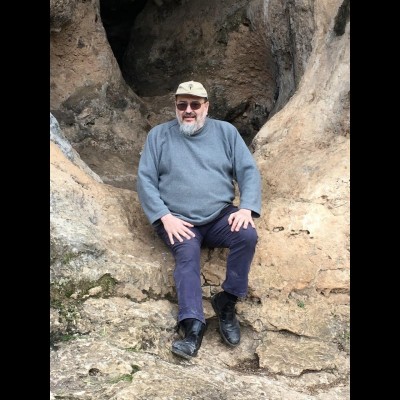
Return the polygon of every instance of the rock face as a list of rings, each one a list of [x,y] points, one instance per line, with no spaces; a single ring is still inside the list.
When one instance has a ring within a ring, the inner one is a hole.
[[[166,1],[166,5],[157,6],[156,2],[148,1],[136,21],[131,32],[131,37],[122,64],[122,72],[127,82],[140,96],[149,97],[163,96],[174,92],[181,81],[198,80],[206,86],[212,107],[210,113],[215,118],[227,120],[235,124],[245,140],[249,143],[267,119],[273,107],[277,90],[275,77],[276,73],[272,52],[272,43],[269,38],[263,1],[220,1],[217,6],[213,0],[206,0],[199,2],[192,2],[188,8],[186,4],[172,7]]]
[[[50,1],[51,10],[50,219],[51,256],[50,363],[51,398],[112,399],[294,399],[349,400],[349,257],[349,138],[349,84],[350,10],[348,1],[313,2],[251,1],[190,2],[184,1]],[[248,296],[237,304],[243,339],[238,349],[226,348],[218,334],[217,321],[209,301],[212,294],[219,291],[225,275],[226,250],[202,250],[203,298],[208,327],[198,356],[189,362],[174,356],[169,350],[176,333],[177,302],[172,274],[174,266],[172,256],[151,229],[138,202],[135,186],[138,159],[149,128],[174,116],[173,93],[178,83],[189,78],[203,82],[210,94],[210,109],[213,116],[233,122],[247,141],[261,171],[263,183],[263,215],[256,221],[259,241],[251,270]],[[107,38],[129,20],[132,25],[125,50],[111,48]],[[113,7],[129,10],[129,2],[138,15],[121,20],[121,25],[103,24]]]

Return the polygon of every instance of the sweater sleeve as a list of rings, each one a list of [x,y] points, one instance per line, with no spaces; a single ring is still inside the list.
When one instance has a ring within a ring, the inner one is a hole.
[[[234,148],[234,168],[235,180],[237,181],[240,195],[240,203],[239,208],[251,209],[253,217],[260,217],[261,213],[261,176],[253,156],[247,146],[240,134],[237,133]]]
[[[158,157],[157,150],[155,145],[156,141],[155,135],[150,131],[147,137],[139,163],[137,181],[137,193],[144,212],[151,224],[163,216],[170,212],[161,198],[158,186]]]

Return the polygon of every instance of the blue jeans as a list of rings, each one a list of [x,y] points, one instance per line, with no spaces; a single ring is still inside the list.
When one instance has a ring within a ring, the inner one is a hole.
[[[218,248],[229,248],[226,267],[226,277],[221,286],[223,290],[238,297],[246,297],[248,289],[248,277],[258,238],[256,229],[249,225],[247,229],[242,228],[237,232],[231,232],[231,227],[228,223],[228,218],[230,214],[237,211],[238,207],[231,205],[222,210],[218,217],[210,223],[190,228],[196,236],[190,239],[183,238],[183,242],[176,241],[172,246],[162,223],[155,227],[157,234],[171,250],[175,260],[174,278],[178,301],[178,322],[187,318],[195,318],[205,323],[202,300],[202,293],[200,272],[201,268],[200,263],[201,247]]]

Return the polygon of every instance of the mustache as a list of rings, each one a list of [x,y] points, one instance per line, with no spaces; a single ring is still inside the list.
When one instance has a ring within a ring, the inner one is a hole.
[[[185,113],[184,112],[183,117],[196,117],[196,115],[193,111],[192,113]]]

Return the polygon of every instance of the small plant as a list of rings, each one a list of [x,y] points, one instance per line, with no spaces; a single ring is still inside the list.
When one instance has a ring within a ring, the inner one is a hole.
[[[297,300],[297,306],[301,308],[305,308],[305,303],[303,301],[299,300]]]
[[[64,334],[60,337],[60,341],[65,342],[72,341],[70,340],[75,340],[77,338],[76,335],[68,334]]]
[[[136,352],[140,351],[140,348],[134,347],[129,347],[124,349],[127,351],[130,352]]]
[[[77,255],[71,252],[69,252],[64,254],[61,260],[62,265],[66,265],[70,263],[70,261],[77,257]]]
[[[125,374],[118,377],[117,377],[110,381],[110,383],[117,383],[121,381],[129,382],[133,382],[132,381],[133,378],[131,374]]]

